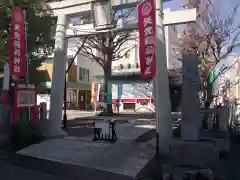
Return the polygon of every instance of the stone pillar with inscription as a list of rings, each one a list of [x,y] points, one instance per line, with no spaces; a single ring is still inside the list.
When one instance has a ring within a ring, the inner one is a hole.
[[[65,131],[63,131],[61,127],[62,119],[63,98],[64,94],[64,85],[66,68],[67,56],[67,45],[68,45],[66,37],[66,33],[67,19],[66,15],[59,15],[56,30],[55,48],[54,55],[53,65],[52,82],[51,91],[50,108],[49,121],[46,121],[46,124],[45,129],[47,130],[45,136],[50,137],[59,137],[67,135]]]
[[[200,88],[200,81],[198,65],[199,62],[197,57],[193,55],[189,55],[191,56],[187,56],[183,57],[182,76],[182,112],[181,133],[181,138],[182,140],[191,141],[195,141],[199,140],[200,126],[201,123],[199,94]]]

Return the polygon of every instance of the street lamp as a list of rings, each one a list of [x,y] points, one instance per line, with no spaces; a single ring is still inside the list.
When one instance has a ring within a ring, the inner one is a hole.
[[[65,73],[64,91],[64,107],[63,122],[63,126],[66,131],[67,127],[67,112],[66,114],[67,106],[67,80],[66,78],[67,74],[69,71],[75,59],[79,53],[82,49],[86,41],[88,36],[86,36],[83,41],[81,45],[78,49],[78,50],[74,56],[71,60],[70,64],[69,64],[67,69]]]

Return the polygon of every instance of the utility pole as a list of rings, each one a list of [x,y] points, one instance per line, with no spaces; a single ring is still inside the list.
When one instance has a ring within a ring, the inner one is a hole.
[[[156,151],[157,149],[156,155],[159,156],[160,152],[164,154],[169,153],[170,149],[172,134],[172,128],[171,107],[170,100],[169,85],[166,55],[165,38],[163,20],[163,0],[155,0],[156,12],[156,76],[154,80],[154,86],[155,90],[154,92],[156,111],[156,122],[157,138],[156,147],[157,145]]]

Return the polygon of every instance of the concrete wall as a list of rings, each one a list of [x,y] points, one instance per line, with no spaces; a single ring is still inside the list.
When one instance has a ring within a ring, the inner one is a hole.
[[[89,69],[89,82],[85,81],[79,81],[79,78],[78,81],[79,82],[91,85],[93,78],[94,77],[98,75],[103,75],[103,71],[101,67],[95,62],[94,62],[91,60],[81,55],[78,55],[77,58],[77,67],[78,65],[77,73],[77,77],[79,77],[79,67],[83,67],[84,68]]]
[[[50,80],[52,80],[53,64],[44,63],[37,69],[42,70],[46,70],[48,73],[49,78],[50,76]]]
[[[73,64],[71,67],[67,76],[67,80],[69,81],[76,82],[77,78],[77,66]],[[53,66],[53,64],[51,63],[41,63],[43,64],[39,67],[37,68],[40,70],[46,70],[48,74],[49,79],[50,77],[50,81],[52,80]],[[46,81],[45,80],[43,77],[42,81],[43,80],[42,82]],[[66,69],[68,66],[68,64],[66,64]]]
[[[140,73],[140,69],[135,67],[138,63],[138,65],[140,64],[139,59],[139,53],[138,48],[139,50],[138,43],[138,32],[134,32],[132,36],[135,37],[136,37],[136,39],[127,41],[122,45],[120,50],[122,54],[119,55],[121,55],[127,52],[126,51],[130,50],[124,57],[116,61],[113,61],[112,64],[112,73],[117,74],[119,74],[124,73],[122,74],[131,73]],[[125,67],[129,64],[131,65],[131,67],[130,69],[126,68],[120,69],[120,65],[124,65],[122,66]],[[125,51],[121,51],[121,49],[125,49]]]
[[[62,14],[68,14],[77,13],[80,11],[90,11],[91,9],[91,3],[97,2],[93,0],[63,0],[65,1],[55,2],[50,2],[48,3],[49,7],[53,10],[55,15]],[[164,24],[169,24],[177,22],[180,23],[184,23],[187,21],[195,21],[196,19],[196,9],[192,9],[190,10],[185,10],[185,12],[180,11],[172,12],[174,13],[166,12],[165,15],[169,18],[164,19]],[[135,6],[140,2],[142,1],[138,0],[110,0],[110,4],[114,7],[124,7]]]
[[[49,5],[51,9],[53,9],[55,14],[63,13],[68,14],[76,13],[80,11],[78,10],[85,11],[90,11],[91,9],[91,2],[94,2],[94,0],[64,0],[66,1],[54,2],[49,2],[48,5]],[[118,6],[122,4],[136,4],[141,1],[137,0],[111,0],[110,2],[112,6]]]

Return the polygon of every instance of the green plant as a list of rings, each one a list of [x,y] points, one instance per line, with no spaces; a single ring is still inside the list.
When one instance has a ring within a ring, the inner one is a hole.
[[[42,138],[41,130],[38,123],[32,122],[27,121],[29,120],[20,120],[18,121],[12,125],[11,132],[10,140],[14,147],[15,146],[17,148],[22,148],[39,142],[43,139]]]
[[[41,62],[47,58],[47,57],[53,53],[54,45],[54,40],[53,36],[54,32],[54,28],[57,20],[53,15],[53,13],[49,6],[47,5],[46,0],[1,0],[0,3],[0,60],[1,58],[0,65],[0,69],[3,69],[4,64],[9,61],[9,50],[8,52],[9,44],[10,33],[11,13],[11,9],[14,7],[18,7],[26,9],[27,27],[27,53],[29,68],[31,71],[36,70],[37,67],[41,65]]]

